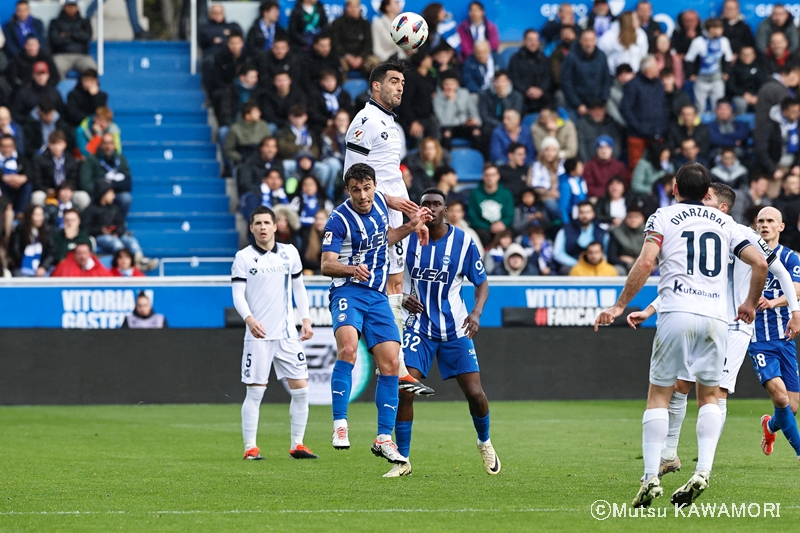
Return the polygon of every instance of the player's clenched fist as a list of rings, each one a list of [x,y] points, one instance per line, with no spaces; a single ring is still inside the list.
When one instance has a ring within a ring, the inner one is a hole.
[[[351,277],[359,281],[363,281],[364,282],[369,281],[370,275],[369,268],[363,263],[355,266]]]

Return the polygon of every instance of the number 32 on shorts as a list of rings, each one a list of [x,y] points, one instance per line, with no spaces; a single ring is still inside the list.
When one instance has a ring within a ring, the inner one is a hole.
[[[417,352],[417,347],[421,341],[420,337],[417,335],[413,335],[410,333],[405,333],[404,335],[402,347],[404,349],[408,349],[412,351]]]

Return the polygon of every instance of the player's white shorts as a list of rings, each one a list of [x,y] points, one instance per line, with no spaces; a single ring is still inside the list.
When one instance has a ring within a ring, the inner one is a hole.
[[[738,329],[730,328],[727,334],[727,341],[726,354],[723,366],[723,376],[720,382],[720,388],[726,389],[732,395],[735,391],[735,386],[739,371],[747,354],[749,345],[752,339],[751,333],[746,331],[742,331]],[[679,379],[689,382],[695,382],[695,377],[679,375]]]
[[[279,380],[286,378],[293,379],[308,379],[308,374],[306,360],[302,345],[299,339],[263,340],[245,340],[241,371],[241,381],[246,384],[267,384],[271,367],[274,363],[276,375]]]
[[[389,262],[389,274],[394,274],[404,272],[406,251],[409,240],[409,236],[389,247],[387,258]],[[396,228],[403,225],[403,213],[389,209],[389,227]]]
[[[713,386],[719,384],[723,375],[723,365],[726,352],[727,338],[727,325],[724,321],[690,313],[676,312],[658,314],[656,333],[653,344],[650,369],[650,382],[658,386],[672,387],[679,376],[694,376],[701,384]]]

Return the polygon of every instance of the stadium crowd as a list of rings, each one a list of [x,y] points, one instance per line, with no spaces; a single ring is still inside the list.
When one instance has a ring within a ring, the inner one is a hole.
[[[4,26],[0,39],[0,161],[2,172],[0,191],[0,275],[36,277],[51,276],[141,275],[157,266],[157,261],[145,257],[138,242],[126,229],[126,217],[132,201],[132,175],[125,156],[121,153],[120,130],[108,105],[108,94],[101,90],[95,62],[88,52],[93,30],[88,20],[82,17],[74,0],[67,0],[58,17],[52,20],[46,34],[42,22],[31,15],[28,0],[17,0],[14,14]],[[78,82],[64,100],[56,87],[60,79],[78,77]],[[113,255],[112,268],[108,270],[94,253]]]
[[[322,231],[333,206],[344,200],[341,179],[347,130],[352,117],[369,99],[365,81],[374,65],[393,57],[408,62],[403,103],[395,110],[405,138],[402,171],[412,201],[430,185],[447,192],[449,221],[470,232],[482,250],[488,272],[497,275],[625,275],[641,249],[643,223],[656,208],[670,204],[673,172],[688,161],[706,164],[715,178],[737,189],[733,218],[748,224],[761,206],[776,205],[788,223],[781,240],[794,249],[800,249],[800,137],[798,133],[800,62],[798,30],[786,8],[778,3],[753,32],[744,20],[737,0],[725,1],[719,16],[702,21],[695,10],[681,12],[671,36],[653,18],[652,5],[643,0],[614,17],[606,0],[596,0],[586,20],[577,20],[571,4],[563,3],[554,19],[519,36],[521,45],[500,51],[498,32],[479,1],[471,2],[467,19],[456,22],[440,3],[430,3],[422,12],[431,32],[426,44],[415,51],[403,51],[393,44],[388,27],[401,8],[397,0],[382,0],[380,20],[365,20],[359,0],[346,0],[342,16],[330,22],[318,0],[298,0],[285,28],[279,25],[280,5],[271,0],[260,4],[260,15],[247,30],[226,20],[223,6],[213,3],[199,29],[204,87],[216,119],[225,175],[236,177],[240,211],[246,218],[260,204],[276,210],[279,241],[297,245],[307,272],[319,274]],[[5,29],[7,63],[0,82],[0,116],[0,160],[30,171],[30,177],[5,165],[1,201],[9,205],[3,225],[10,268],[21,271],[20,253],[38,234],[58,234],[67,204],[95,218],[81,225],[106,252],[125,247],[141,258],[139,247],[124,232],[124,216],[130,204],[130,172],[120,151],[119,135],[93,69],[87,69],[65,105],[52,85],[79,62],[65,63],[60,34],[38,35],[36,21],[24,22],[24,0]],[[67,164],[54,166],[53,132],[63,131]],[[86,54],[87,39],[70,46],[68,56]],[[38,272],[54,264],[43,257]],[[72,148],[85,162],[71,161]],[[115,164],[116,179],[104,171]],[[23,220],[12,233],[15,217]]]

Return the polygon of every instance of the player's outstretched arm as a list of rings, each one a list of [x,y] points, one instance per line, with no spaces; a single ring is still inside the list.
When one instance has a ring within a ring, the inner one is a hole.
[[[396,197],[384,194],[385,199],[388,207],[391,209],[402,212],[410,218],[412,218],[419,208],[419,206],[411,200],[399,197]]]
[[[473,310],[469,314],[462,325],[468,338],[472,339],[477,332],[480,326],[480,319],[483,309],[488,298],[489,290],[489,285],[488,280],[485,280],[475,288],[475,304]]]
[[[323,252],[322,256],[321,269],[323,275],[334,278],[344,278],[351,277],[357,280],[365,282],[369,280],[370,275],[368,267],[364,264],[354,265],[346,265],[338,262],[339,254],[335,252]]]
[[[660,245],[648,240],[644,244],[637,260],[629,273],[624,287],[615,305],[601,312],[596,319],[593,330],[598,331],[600,325],[609,325],[613,322],[615,318],[621,316],[625,308],[644,285],[651,273],[660,249]]]
[[[743,249],[739,255],[740,259],[751,267],[751,277],[747,300],[739,306],[737,320],[741,320],[749,324],[755,319],[755,311],[762,294],[768,270],[768,266],[765,258],[754,246],[748,246]]]
[[[421,228],[424,224],[432,219],[429,208],[417,208],[412,216],[409,216],[410,221],[397,228],[389,228],[388,232],[389,244],[391,246],[402,240],[413,232]]]

